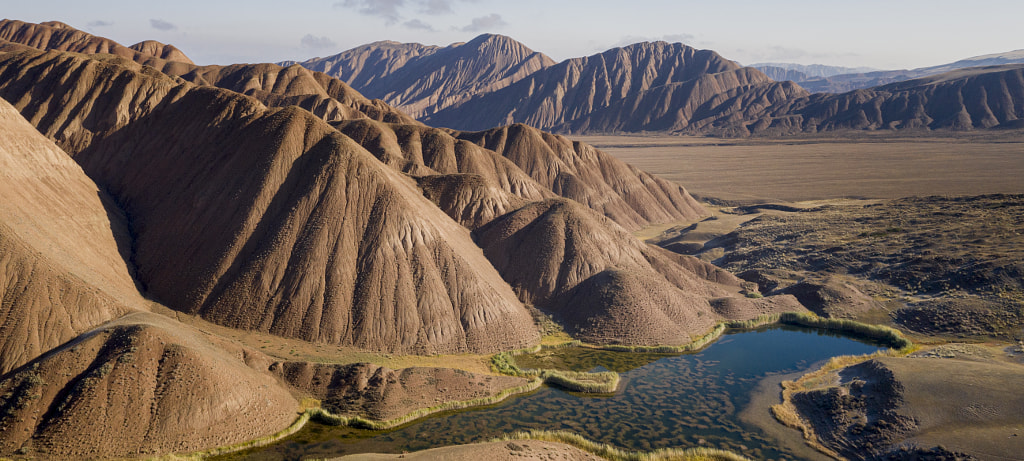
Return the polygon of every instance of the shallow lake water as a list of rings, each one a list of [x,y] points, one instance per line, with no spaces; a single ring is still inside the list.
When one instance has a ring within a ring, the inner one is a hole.
[[[517,362],[524,367],[549,366],[555,362],[564,367],[584,370],[609,369],[621,372],[623,382],[615,394],[594,396],[570,393],[546,386],[534,392],[509,399],[497,405],[431,416],[389,431],[369,431],[311,423],[295,435],[273,445],[241,453],[224,459],[284,460],[325,457],[364,452],[391,452],[415,451],[440,446],[485,441],[511,431],[538,429],[574,431],[588,438],[632,450],[649,450],[666,447],[684,448],[702,446],[729,449],[755,459],[799,459],[794,455],[781,450],[759,430],[739,421],[738,413],[746,406],[757,383],[767,376],[804,370],[835,355],[873,353],[879,346],[826,332],[788,327],[774,327],[725,335],[700,352],[680,355],[642,354],[571,349],[544,351],[534,357],[517,357]]]

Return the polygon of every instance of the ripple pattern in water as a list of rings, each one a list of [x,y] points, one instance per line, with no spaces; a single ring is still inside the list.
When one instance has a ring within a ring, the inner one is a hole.
[[[527,395],[513,398],[495,406],[434,416],[387,432],[376,432],[311,424],[297,434],[279,443],[236,455],[231,458],[277,460],[327,456],[365,452],[391,452],[414,451],[446,445],[480,442],[514,431],[536,429],[573,431],[593,440],[633,450],[650,450],[667,447],[707,446],[732,450],[755,459],[795,459],[791,454],[781,451],[759,431],[740,422],[737,414],[747,403],[756,384],[767,375],[800,371],[832,356],[875,352],[878,346],[824,332],[787,327],[775,327],[727,335],[699,353],[674,356],[599,352],[576,349],[558,349],[556,360],[569,368],[591,369],[598,366],[623,371],[623,384],[614,396],[577,395],[546,387]],[[522,365],[553,360],[547,350],[541,358],[522,357]]]

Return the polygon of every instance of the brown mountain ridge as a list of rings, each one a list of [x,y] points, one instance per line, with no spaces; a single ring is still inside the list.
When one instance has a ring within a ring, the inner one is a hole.
[[[361,412],[372,412],[378,388],[342,382],[326,387],[272,371],[275,360],[213,332],[237,329],[324,345],[406,354],[487,353],[534,345],[541,338],[528,303],[546,311],[576,336],[600,343],[681,344],[723,318],[750,318],[762,313],[800,308],[790,296],[751,300],[738,295],[738,279],[696,259],[674,255],[640,242],[628,232],[655,222],[698,218],[706,212],[682,187],[637,170],[590,146],[519,124],[471,133],[428,127],[322,73],[276,65],[200,66],[158,58],[46,50],[0,42],[0,128],[11,134],[0,145],[1,174],[0,241],[4,251],[0,275],[5,336],[0,351],[0,456],[21,453],[67,458],[120,457],[196,450],[248,440],[280,430],[295,417],[296,396],[364,393]],[[200,330],[180,323],[152,301],[221,325]],[[384,376],[465,376],[454,372],[376,371]],[[341,377],[344,367],[326,366],[316,373]],[[115,441],[106,427],[125,428]],[[306,370],[312,365],[290,361],[287,366]]]

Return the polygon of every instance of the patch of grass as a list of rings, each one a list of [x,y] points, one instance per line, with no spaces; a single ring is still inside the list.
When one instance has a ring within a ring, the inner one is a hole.
[[[641,452],[629,451],[607,444],[596,442],[569,431],[556,431],[534,430],[527,432],[517,432],[506,435],[497,440],[502,441],[525,440],[533,440],[563,443],[612,461],[659,461],[663,460],[696,461],[750,461],[747,457],[725,450],[700,447],[686,449],[666,448],[648,452]]]
[[[604,372],[592,373],[547,369],[524,369],[515,364],[514,356],[546,350],[582,346],[581,342],[577,340],[550,346],[540,346],[495,354],[491,361],[492,369],[499,373],[507,375],[528,378],[540,378],[544,382],[573,392],[594,393],[613,393],[617,387],[620,379],[618,373],[612,372]]]
[[[321,423],[331,425],[345,425],[356,428],[375,430],[383,430],[390,429],[429,415],[441,412],[458,410],[473,407],[491,405],[498,403],[513,395],[520,394],[532,391],[540,387],[544,380],[538,377],[521,386],[506,389],[493,396],[461,401],[449,401],[432,407],[416,410],[399,417],[388,420],[373,420],[356,416],[350,417],[333,414],[322,408],[315,408],[306,410],[305,414]]]
[[[781,323],[837,331],[847,335],[860,337],[874,340],[894,349],[906,349],[914,344],[897,330],[883,325],[872,325],[846,319],[839,319],[825,318],[810,314],[791,312],[787,312],[780,315],[778,322]]]
[[[301,413],[294,423],[286,428],[274,434],[259,438],[231,445],[214,448],[208,450],[178,455],[171,455],[151,459],[172,460],[199,460],[247,449],[265,446],[273,443],[292,435],[300,430],[309,421],[312,416],[312,410],[308,410]]]

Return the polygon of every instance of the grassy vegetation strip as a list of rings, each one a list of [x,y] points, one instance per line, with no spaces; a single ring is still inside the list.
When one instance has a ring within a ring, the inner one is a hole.
[[[274,443],[294,434],[300,430],[310,419],[312,415],[309,410],[300,414],[296,421],[286,428],[274,434],[251,440],[231,445],[219,447],[203,451],[180,455],[171,455],[164,457],[152,459],[175,460],[182,460],[205,459],[211,457],[253,448],[261,447]]]
[[[619,374],[615,372],[600,372],[594,373],[547,369],[527,369],[521,368],[515,363],[514,356],[538,352],[544,349],[556,349],[581,346],[581,341],[571,341],[571,342],[550,346],[538,346],[531,348],[499,353],[492,356],[492,367],[496,372],[512,376],[531,378],[539,378],[549,385],[553,385],[573,392],[592,393],[612,393],[617,389],[620,379]]]
[[[865,324],[851,320],[841,319],[823,318],[810,314],[791,312],[782,313],[779,319],[779,323],[838,331],[848,335],[866,338],[878,341],[891,348],[898,349],[904,349],[912,346],[912,342],[906,338],[897,330],[886,326]]]
[[[335,415],[320,407],[306,409],[290,426],[275,434],[240,443],[187,454],[174,454],[149,459],[171,461],[199,460],[211,457],[264,446],[277,442],[299,431],[310,419],[328,425],[345,425],[357,428],[376,430],[386,430],[435,413],[458,410],[472,407],[496,404],[513,395],[529,392],[539,388],[545,380],[536,378],[521,386],[505,389],[493,396],[462,401],[449,401],[433,407],[419,409],[396,418],[382,421],[363,418],[358,416],[350,417]]]
[[[604,345],[595,347],[604,350],[622,352],[657,353],[681,353],[697,351],[703,348],[720,337],[728,329],[751,329],[779,322],[780,314],[766,314],[750,320],[735,320],[722,322],[716,325],[711,331],[687,344],[676,346],[644,346],[622,345]]]
[[[701,447],[682,449],[667,448],[649,452],[641,452],[627,451],[611,445],[597,442],[587,439],[575,433],[564,431],[551,431],[535,430],[527,432],[517,432],[503,436],[500,440],[504,441],[521,440],[533,440],[563,443],[612,461],[660,461],[664,460],[699,461],[749,461],[749,458],[724,450]]]
[[[390,429],[429,415],[441,412],[458,410],[473,407],[491,405],[500,402],[513,395],[529,392],[539,388],[544,379],[536,378],[521,386],[505,389],[493,396],[461,401],[449,401],[433,407],[419,409],[399,417],[388,420],[373,420],[355,416],[351,417],[335,415],[321,408],[307,410],[307,414],[316,421],[324,424],[335,425],[345,425],[361,429],[382,430]]]

